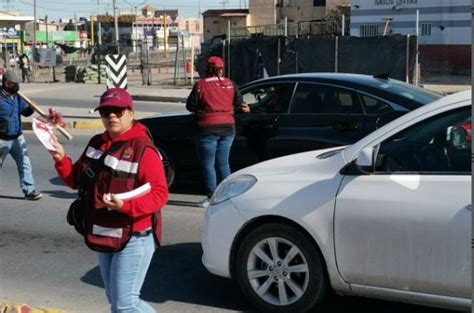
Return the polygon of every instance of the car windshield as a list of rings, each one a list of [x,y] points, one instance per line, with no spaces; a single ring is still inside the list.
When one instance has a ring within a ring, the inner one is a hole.
[[[381,80],[378,87],[387,91],[391,93],[396,94],[409,99],[416,102],[424,104],[430,103],[442,97],[442,95],[413,85],[411,85],[395,80]]]

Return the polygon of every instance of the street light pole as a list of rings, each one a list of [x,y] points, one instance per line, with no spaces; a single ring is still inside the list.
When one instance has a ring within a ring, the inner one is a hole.
[[[31,50],[32,52],[32,59],[31,57],[32,64],[35,64],[34,51],[35,53],[36,45],[36,18],[37,20],[36,13],[36,0],[34,0],[34,13],[33,30],[33,46]]]
[[[115,37],[115,41],[117,48],[117,53],[120,53],[119,40],[119,31],[118,22],[118,18],[116,14],[116,0],[113,0],[113,11],[114,19]]]

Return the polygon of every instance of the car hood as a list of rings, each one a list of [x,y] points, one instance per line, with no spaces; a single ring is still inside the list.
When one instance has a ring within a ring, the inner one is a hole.
[[[244,174],[249,174],[260,178],[268,176],[289,174],[303,169],[307,166],[312,166],[317,163],[317,160],[329,159],[332,155],[340,153],[345,147],[334,147],[329,149],[315,150],[286,156],[262,162],[240,170],[232,174],[229,178],[235,177]]]

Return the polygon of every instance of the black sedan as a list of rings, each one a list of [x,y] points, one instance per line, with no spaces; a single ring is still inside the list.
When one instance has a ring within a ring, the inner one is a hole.
[[[382,125],[407,112],[438,99],[441,95],[400,81],[389,79],[386,75],[373,76],[353,74],[323,73],[309,73],[273,77],[248,83],[240,88],[244,100],[251,109],[251,113],[236,114],[237,133],[231,152],[230,163],[233,171],[269,159],[300,152],[353,143]],[[159,150],[162,154],[168,181],[170,187],[182,183],[201,183],[201,170],[196,155],[193,138],[194,130],[193,115],[188,112],[162,114],[141,120],[149,129]]]

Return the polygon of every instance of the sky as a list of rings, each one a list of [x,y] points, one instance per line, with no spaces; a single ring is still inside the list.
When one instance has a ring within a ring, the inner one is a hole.
[[[199,17],[199,3],[202,12],[208,9],[222,9],[225,4],[225,8],[247,8],[248,4],[248,0],[154,0],[116,0],[116,4],[121,12],[134,12],[135,6],[139,9],[147,4],[155,6],[158,10],[163,9],[178,9],[180,16],[187,17]],[[46,15],[48,15],[48,20],[52,21],[56,21],[62,18],[72,18],[76,15],[77,18],[84,16],[97,15],[97,12],[104,15],[108,10],[108,14],[112,14],[112,0],[36,0],[36,10],[38,19],[42,19]],[[0,0],[0,10],[4,11],[19,12],[23,15],[30,16],[34,16],[34,4],[35,0]]]

